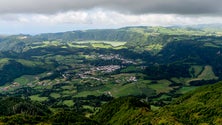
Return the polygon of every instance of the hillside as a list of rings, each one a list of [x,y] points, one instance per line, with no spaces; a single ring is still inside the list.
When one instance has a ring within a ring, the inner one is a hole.
[[[56,112],[52,112],[49,107],[45,105],[38,102],[34,102],[30,100],[20,98],[16,97],[5,97],[0,99],[0,124],[5,124],[9,125],[16,124],[90,124],[94,125],[98,124],[98,123],[87,118],[82,115],[77,113],[74,111],[70,111],[68,110],[64,111],[64,109]]]
[[[201,87],[194,91],[190,92],[175,100],[170,104],[158,109],[153,109],[150,104],[136,97],[121,97],[113,100],[108,103],[104,104],[101,108],[96,114],[92,116],[93,120],[85,117],[79,113],[73,110],[63,110],[51,112],[49,108],[39,103],[28,101],[21,98],[17,98],[7,97],[1,99],[0,102],[1,113],[0,116],[0,123],[15,124],[38,124],[92,124],[97,124],[106,125],[111,124],[115,125],[124,124],[136,125],[149,124],[155,125],[164,124],[176,124],[181,125],[194,124],[192,125],[201,124],[212,124],[219,125],[221,124],[222,114],[221,104],[222,100],[222,81],[212,85],[208,85]]]
[[[0,40],[0,46],[1,44],[0,50],[5,50],[3,51],[12,50],[18,52],[26,51],[32,48],[36,48],[48,46],[55,46],[62,45],[74,47],[75,46],[82,47],[83,45],[89,46],[86,44],[91,42],[98,43],[103,43],[108,44],[118,42],[123,48],[123,46],[136,52],[150,51],[154,54],[158,53],[163,47],[169,43],[174,41],[189,40],[205,38],[212,38],[212,39],[221,37],[221,30],[217,30],[213,26],[211,30],[208,30],[206,25],[204,28],[192,26],[188,27],[151,27],[142,26],[138,27],[128,27],[117,29],[104,29],[77,31],[72,31],[57,33],[48,33],[31,36],[32,35],[22,35],[24,34],[2,37]],[[114,45],[115,48],[115,44],[110,44]],[[212,27],[207,27],[210,28]],[[211,42],[213,41],[208,41]],[[208,44],[211,45],[213,44]]]
[[[165,107],[160,109],[156,115],[155,113],[155,119],[151,121],[154,124],[161,124],[159,123],[168,124],[180,123],[183,124],[211,124],[220,125],[222,122],[222,107],[221,109],[222,101],[222,82],[220,82],[213,85],[209,85],[207,86],[201,87],[195,91],[188,93],[176,100],[171,104]]]
[[[95,119],[105,124],[129,124],[133,125],[144,124],[151,124],[155,125],[164,124],[173,124],[184,125],[191,124],[195,125],[200,124],[212,124],[219,125],[222,123],[221,118],[222,120],[222,111],[221,107],[222,97],[222,81],[213,85],[208,85],[186,94],[183,96],[177,99],[170,104],[159,109],[154,111],[149,108],[149,106],[135,98],[127,97],[129,98],[121,98],[114,100],[109,103],[105,104],[100,112],[96,114]]]
[[[131,124],[129,125],[138,124],[147,124],[151,119],[151,117],[152,113],[150,108],[147,104],[140,102],[138,98],[132,97],[122,97],[124,98],[119,98],[112,101],[108,103],[103,105],[101,111],[94,116],[94,119],[100,123],[109,124],[113,124],[111,125],[118,124]]]

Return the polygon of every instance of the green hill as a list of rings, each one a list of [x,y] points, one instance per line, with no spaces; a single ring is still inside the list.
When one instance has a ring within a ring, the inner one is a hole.
[[[51,112],[48,107],[42,104],[37,102],[33,102],[29,100],[21,99],[23,98],[13,97],[5,97],[0,99],[0,123],[11,124],[35,124],[40,122],[38,121],[43,121],[46,116],[47,116],[52,113]]]
[[[130,97],[120,98],[112,101],[104,105],[103,106],[101,111],[95,115],[94,119],[95,119],[101,123],[108,124],[116,124],[114,125],[123,124],[137,125],[140,124],[155,124],[153,125],[165,124],[169,125],[173,124],[184,125],[191,125],[204,124],[209,125],[213,124],[220,125],[222,124],[222,107],[221,109],[222,101],[222,81],[213,85],[204,86],[196,90],[186,94],[183,96],[177,99],[170,104],[157,110],[153,111],[149,108],[149,106],[139,100],[135,98]]]
[[[160,125],[169,125],[173,124],[182,125],[221,125],[222,121],[222,82],[215,83],[217,84],[203,86],[196,90],[188,93],[177,99],[170,104],[161,108],[153,110],[150,105],[139,99],[135,97],[121,97],[113,100],[108,103],[104,104],[101,108],[93,117],[94,121],[74,111],[68,110],[57,111],[53,113],[46,106],[19,98],[11,98],[13,97],[2,98],[0,101],[0,106],[1,112],[0,123],[15,124],[20,124],[24,123],[29,124],[37,124],[35,123],[44,124],[80,124],[84,125],[87,124],[116,125],[124,124],[135,125],[142,125],[147,124]]]
[[[0,116],[7,116],[23,113],[30,115],[38,115],[42,116],[46,115],[50,113],[50,110],[48,108],[41,104],[36,102],[37,103],[32,102],[29,100],[25,100],[21,98],[13,97],[7,97],[0,99]]]
[[[85,125],[97,125],[98,123],[89,119],[82,115],[73,111],[63,111],[65,110],[60,111],[56,111],[52,112],[49,108],[49,107],[38,102],[34,102],[30,100],[20,98],[16,97],[5,97],[0,99],[0,124],[12,125],[16,124],[20,125],[25,124],[31,125],[36,124],[45,124],[49,125],[54,124],[67,125],[65,124]]]
[[[100,123],[105,124],[119,125],[122,124],[122,125],[127,124],[131,125],[134,124],[136,125],[141,124],[146,124],[148,120],[149,122],[151,117],[150,117],[152,113],[150,107],[146,104],[139,101],[140,100],[134,97],[122,97],[124,98],[119,98],[112,101],[102,106],[102,110],[98,113],[97,112],[96,116],[93,118]]]
[[[185,125],[190,124],[196,125],[199,124],[207,124],[211,125],[212,124],[221,125],[222,123],[222,82],[220,82],[213,85],[210,85],[202,87],[181,97],[175,101],[171,104],[165,107],[160,109],[157,114],[155,114],[154,118],[152,121],[153,124],[171,124],[180,123]]]

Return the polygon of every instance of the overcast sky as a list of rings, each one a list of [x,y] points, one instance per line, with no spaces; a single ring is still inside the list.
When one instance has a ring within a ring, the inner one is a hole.
[[[14,34],[23,33],[34,34],[46,32],[54,32],[75,30],[79,30],[101,28],[117,28],[127,26],[159,26],[182,25],[207,24],[214,23],[222,23],[222,0],[0,0],[0,34]]]

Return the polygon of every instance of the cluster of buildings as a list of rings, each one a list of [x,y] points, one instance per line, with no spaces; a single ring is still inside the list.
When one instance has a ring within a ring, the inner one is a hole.
[[[121,68],[119,65],[108,65],[104,66],[100,66],[92,68],[91,69],[92,72],[95,72],[100,71],[104,73],[110,73],[115,71]]]
[[[121,57],[120,56],[119,54],[115,54],[105,55],[101,54],[97,57],[104,60],[113,60],[111,59],[121,60],[122,62],[122,64],[137,64],[137,63],[131,60],[125,59]]]
[[[15,82],[10,85],[2,88],[0,88],[0,90],[6,91],[12,88],[19,87],[21,85],[19,83]]]

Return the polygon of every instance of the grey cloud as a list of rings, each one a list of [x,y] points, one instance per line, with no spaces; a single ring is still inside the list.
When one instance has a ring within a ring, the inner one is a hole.
[[[159,13],[164,14],[168,13],[173,14],[188,14],[193,15],[198,14],[213,15],[222,14],[222,8],[221,10],[222,1],[218,0],[6,0],[0,0],[0,13],[43,13],[41,14],[54,13],[68,11],[75,10],[73,11],[80,10],[87,10],[95,8],[101,8],[111,10],[113,10],[125,13],[138,14]]]
[[[17,16],[12,15],[14,16],[10,15],[1,15],[0,18],[1,20],[8,21],[8,20],[17,21]]]

